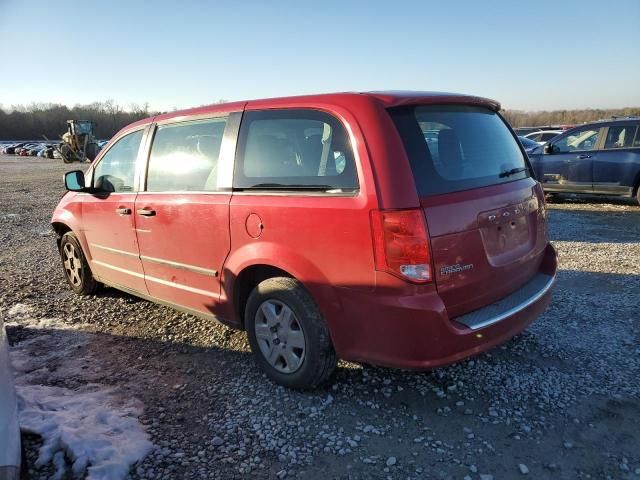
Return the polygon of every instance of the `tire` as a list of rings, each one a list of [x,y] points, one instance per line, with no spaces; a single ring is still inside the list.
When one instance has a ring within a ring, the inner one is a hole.
[[[640,186],[639,184],[636,188],[636,202],[640,207]]]
[[[64,163],[71,163],[76,160],[75,159],[69,146],[65,144],[63,144],[59,147],[60,149],[60,153],[62,157]]]
[[[337,362],[335,351],[331,343],[329,332],[320,310],[300,282],[295,279],[286,277],[275,277],[263,281],[253,290],[248,299],[245,310],[245,325],[250,345],[257,363],[270,379],[279,384],[292,389],[313,389],[326,382],[335,370]]]
[[[86,148],[85,153],[88,161],[91,162],[96,158],[100,150],[100,148],[97,143],[89,143]]]
[[[93,276],[88,263],[80,245],[75,235],[71,232],[67,232],[62,237],[60,243],[60,252],[64,274],[68,284],[73,291],[79,295],[88,295],[93,293],[98,289],[98,284]]]

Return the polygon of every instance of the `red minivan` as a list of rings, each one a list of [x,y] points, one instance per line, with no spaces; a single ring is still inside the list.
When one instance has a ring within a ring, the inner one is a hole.
[[[75,171],[65,174],[66,193],[52,217],[68,284],[77,294],[90,294],[101,284],[245,330],[257,361],[271,379],[290,388],[312,388],[329,378],[339,359],[403,368],[428,369],[458,361],[506,341],[527,327],[548,305],[556,270],[556,254],[547,237],[547,221],[543,192],[514,133],[500,116],[498,102],[478,97],[444,93],[382,92],[316,95],[223,104],[160,115],[126,126],[112,139],[86,172]]]

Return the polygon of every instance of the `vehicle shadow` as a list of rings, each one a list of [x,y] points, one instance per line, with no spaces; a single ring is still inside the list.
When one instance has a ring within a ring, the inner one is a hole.
[[[272,383],[258,369],[244,343],[226,343],[222,335],[206,346],[163,339],[150,331],[147,337],[113,334],[63,328],[35,328],[18,325],[7,328],[14,358],[16,352],[22,352],[22,362],[32,353],[38,363],[17,365],[17,384],[50,385],[75,390],[92,384],[116,388],[124,398],[136,398],[146,406],[139,420],[149,428],[154,442],[179,437],[184,444],[202,445],[231,426],[251,445],[258,445],[268,465],[264,477],[272,477],[287,464],[279,461],[279,446],[261,443],[255,429],[256,422],[264,421],[287,425],[303,425],[305,430],[295,434],[299,442],[312,442],[317,431],[337,429],[370,437],[370,449],[389,449],[388,439],[379,438],[380,412],[400,418],[416,416],[444,441],[457,441],[454,437],[463,427],[480,427],[479,413],[485,415],[497,404],[522,413],[536,407],[539,385],[563,398],[570,397],[578,401],[594,393],[606,399],[633,383],[634,368],[621,368],[633,354],[634,342],[628,343],[629,320],[633,315],[640,289],[640,276],[565,270],[559,272],[552,305],[527,331],[501,346],[450,366],[427,372],[404,371],[342,362],[330,383],[314,391],[299,392],[287,390]],[[186,470],[182,476],[197,475],[198,465],[180,467]],[[42,472],[34,466],[35,455],[29,454],[29,468]],[[505,437],[513,432],[507,425],[502,433]],[[196,325],[199,319],[184,316]],[[461,407],[455,402],[464,399]]]
[[[590,204],[576,204],[577,208],[563,208],[559,206],[552,206],[548,209],[549,231],[550,241],[566,241],[592,243],[638,243],[640,236],[640,208],[625,208],[606,206],[602,208],[595,208]]]
[[[570,205],[593,204],[607,204],[634,207],[638,207],[637,202],[632,198],[617,196],[596,195],[586,194],[553,193],[546,196],[546,202],[551,205]]]

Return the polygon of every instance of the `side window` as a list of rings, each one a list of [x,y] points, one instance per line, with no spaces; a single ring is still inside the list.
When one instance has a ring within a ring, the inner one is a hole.
[[[158,126],[152,144],[147,172],[146,191],[157,192],[186,191],[215,191],[217,184],[218,162],[224,131],[227,121],[226,117]]]
[[[568,135],[553,143],[553,151],[556,153],[566,153],[576,151],[586,151],[595,149],[598,141],[599,132],[600,128],[591,128],[587,127],[573,131]]]
[[[348,134],[340,121],[329,114],[313,110],[292,109],[284,110],[250,111],[244,114],[240,133],[239,146],[234,177],[234,187],[246,189],[315,190],[354,190],[358,187],[354,156]]]
[[[134,191],[135,173],[136,161],[141,141],[143,134],[143,130],[138,130],[119,139],[105,154],[95,168],[93,176],[94,180],[94,188],[106,192],[130,192]]]
[[[637,127],[633,125],[621,125],[619,126],[613,126],[609,127],[604,147],[606,149],[629,148],[632,146],[634,135]]]

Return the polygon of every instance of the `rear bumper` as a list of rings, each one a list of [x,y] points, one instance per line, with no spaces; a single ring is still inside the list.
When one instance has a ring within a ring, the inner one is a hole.
[[[332,336],[338,355],[347,360],[399,368],[420,369],[430,369],[449,364],[480,353],[508,340],[522,331],[544,312],[551,300],[552,287],[556,271],[556,256],[554,248],[549,245],[538,273],[529,283],[502,300],[456,319],[449,318],[443,303],[435,290],[410,296],[384,295],[373,295],[342,288],[340,293],[346,321],[332,328]]]

